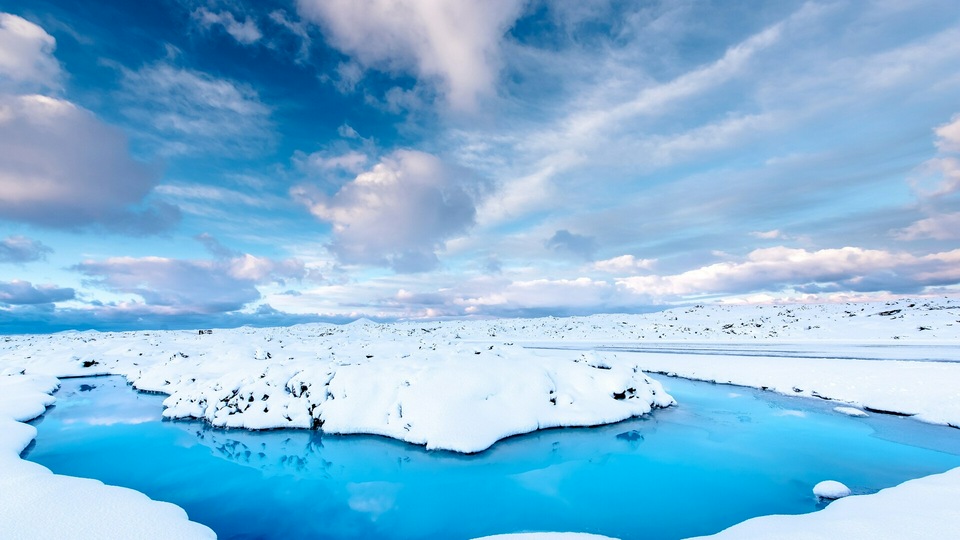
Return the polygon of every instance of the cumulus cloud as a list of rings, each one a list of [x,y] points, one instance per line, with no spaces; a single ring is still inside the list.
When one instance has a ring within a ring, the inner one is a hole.
[[[163,204],[144,205],[144,200],[158,180],[157,170],[129,157],[126,136],[120,130],[101,122],[90,112],[67,101],[39,95],[0,96],[0,218],[48,227],[71,228],[95,223],[116,231],[135,233],[151,233],[167,228],[180,218],[176,207]]]
[[[364,67],[391,72],[408,72],[437,85],[452,107],[458,109],[472,109],[479,97],[492,93],[500,67],[500,42],[521,12],[524,0],[475,0],[456,2],[437,0],[298,0],[298,10],[302,17],[321,26],[329,42]]]
[[[123,69],[122,73],[120,98],[124,105],[121,112],[139,128],[141,135],[167,155],[191,154],[205,152],[233,155],[243,153],[260,154],[271,148],[274,142],[273,128],[270,119],[271,109],[262,103],[256,90],[250,86],[189,69],[180,68],[166,63],[146,65],[137,71]]]
[[[628,254],[600,261],[593,263],[593,269],[614,275],[627,275],[634,274],[641,271],[647,271],[651,269],[657,260],[653,259],[640,259]]]
[[[61,76],[60,64],[53,55],[56,45],[56,40],[41,27],[18,16],[6,13],[0,13],[0,91],[34,91],[59,88]]]
[[[468,182],[467,173],[448,166],[435,156],[418,151],[400,150],[385,157],[370,170],[358,175],[330,197],[312,186],[300,186],[291,191],[294,198],[307,206],[314,216],[333,225],[333,241],[327,246],[342,263],[389,266],[398,272],[419,272],[435,267],[439,262],[436,253],[442,247],[443,241],[466,231],[474,222],[476,193]]]
[[[76,296],[73,288],[62,288],[52,285],[39,285],[35,286],[29,282],[20,280],[15,280],[8,282],[0,282],[0,304],[15,305],[28,305],[45,304],[71,300]]]
[[[927,286],[945,285],[960,282],[960,250],[917,256],[907,253],[849,247],[811,251],[780,246],[754,250],[743,261],[717,263],[674,275],[633,276],[617,280],[617,284],[626,290],[646,298],[669,299],[694,295],[717,294],[734,294],[767,290],[796,289],[825,291],[834,290],[915,292]]]
[[[562,230],[557,230],[553,236],[545,242],[546,247],[555,251],[566,252],[570,253],[588,260],[590,260],[597,248],[596,240],[594,237],[577,234],[564,229]]]
[[[202,7],[193,12],[193,16],[203,27],[208,29],[214,26],[220,26],[231,36],[240,43],[245,45],[249,45],[258,41],[262,38],[262,34],[256,23],[253,19],[245,17],[242,22],[237,19],[234,14],[228,11],[212,11]]]
[[[180,217],[177,209],[169,205],[144,202],[157,180],[157,171],[129,157],[126,136],[120,130],[103,123],[91,112],[66,100],[34,93],[56,91],[63,73],[53,53],[56,45],[55,39],[40,27],[15,15],[0,14],[0,219],[16,221],[49,227],[72,228],[98,224],[112,230],[139,234],[155,232],[167,228]]]
[[[89,284],[119,293],[133,294],[141,297],[148,308],[155,308],[167,314],[188,313],[221,313],[239,310],[249,303],[259,300],[261,296],[257,286],[273,282],[283,283],[287,279],[304,279],[309,273],[303,262],[296,259],[277,260],[234,252],[225,248],[208,236],[201,236],[200,240],[218,257],[214,260],[187,260],[158,257],[117,257],[99,261],[87,260],[72,268],[90,278]]]
[[[44,259],[48,253],[52,253],[52,249],[38,241],[22,236],[10,236],[0,241],[0,263],[22,263],[40,260]]]

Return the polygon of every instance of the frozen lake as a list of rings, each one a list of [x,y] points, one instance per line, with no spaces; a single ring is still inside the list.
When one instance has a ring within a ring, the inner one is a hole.
[[[40,434],[24,456],[62,474],[97,478],[109,484],[125,486],[184,507],[192,519],[212,527],[222,539],[287,538],[466,538],[497,533],[537,530],[583,531],[623,538],[671,539],[715,532],[752,516],[775,513],[802,513],[818,509],[810,489],[821,479],[841,480],[857,493],[870,492],[914,478],[960,466],[960,431],[892,416],[848,417],[832,411],[835,403],[781,396],[745,388],[658,377],[680,405],[646,417],[597,428],[547,430],[507,439],[477,456],[434,451],[375,436],[333,436],[294,430],[261,432],[215,429],[193,421],[160,421],[162,396],[135,392],[119,377],[64,379],[56,406],[35,422]]]

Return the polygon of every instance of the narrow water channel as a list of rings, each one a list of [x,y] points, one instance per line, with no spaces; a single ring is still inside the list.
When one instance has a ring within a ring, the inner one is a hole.
[[[774,513],[805,513],[819,508],[810,490],[821,479],[839,480],[863,494],[960,465],[960,430],[927,425],[905,418],[882,416],[851,418],[832,411],[832,403],[776,395],[743,388],[659,377],[680,405],[643,418],[596,428],[548,430],[508,439],[476,456],[437,452],[376,436],[334,436],[295,430],[261,432],[215,429],[199,422],[161,421],[162,396],[137,393],[118,377],[64,379],[56,405],[35,422],[40,434],[24,456],[59,473],[93,478],[134,489],[184,507],[192,518],[213,528],[221,539],[360,538],[428,538],[461,539],[497,533],[544,530],[589,532],[627,539],[674,539],[715,532],[750,517]]]

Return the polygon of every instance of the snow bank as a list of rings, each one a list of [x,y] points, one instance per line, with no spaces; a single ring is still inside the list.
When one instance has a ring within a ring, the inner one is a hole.
[[[813,491],[814,495],[821,499],[839,499],[851,495],[851,491],[847,486],[840,482],[831,480],[827,480],[818,483],[814,486]]]
[[[955,504],[960,498],[960,467],[942,474],[909,481],[897,486],[869,495],[850,496],[831,503],[824,509],[810,514],[765,516],[748,520],[711,536],[698,537],[701,539],[726,540],[746,539],[789,540],[879,539],[916,540],[955,538],[960,530],[960,505]]]
[[[925,422],[960,427],[960,372],[960,363],[948,362],[850,360],[841,359],[716,355],[685,355],[645,353],[631,356],[643,370],[694,379],[752,387],[788,395],[815,397],[843,402],[871,412],[883,412],[909,416]]]
[[[51,377],[14,374],[0,376],[0,520],[5,540],[23,539],[27,540],[75,538],[122,539],[132,538],[149,539],[204,539],[215,538],[215,534],[207,527],[190,521],[183,509],[168,503],[153,501],[141,493],[129,489],[104,485],[100,481],[57,475],[40,465],[20,459],[20,454],[36,436],[36,429],[22,422],[40,415],[55,399],[49,394],[57,388],[59,382]]]

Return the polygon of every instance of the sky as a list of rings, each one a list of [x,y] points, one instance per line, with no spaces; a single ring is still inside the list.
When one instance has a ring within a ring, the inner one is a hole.
[[[298,322],[536,316],[648,311],[696,303],[860,301],[902,296],[960,296],[960,5],[954,0],[715,0],[554,2],[531,0],[0,0],[0,333],[293,324]]]

